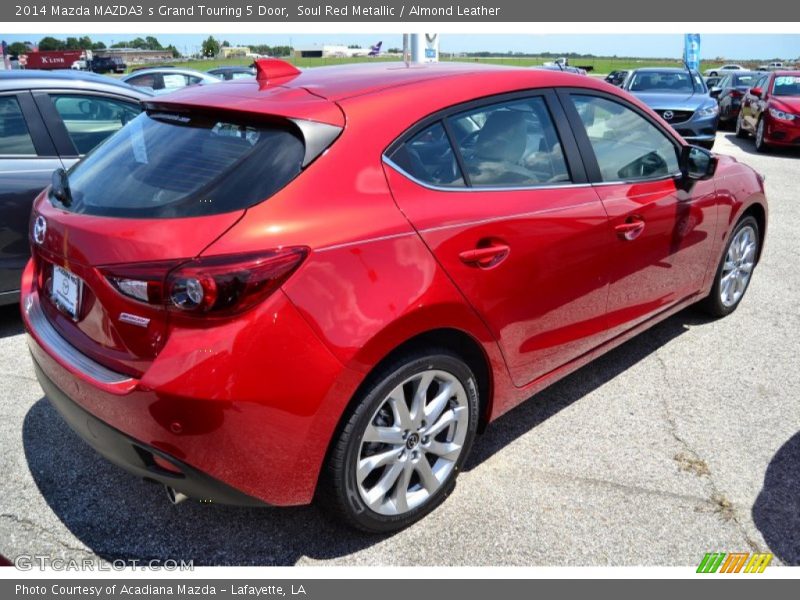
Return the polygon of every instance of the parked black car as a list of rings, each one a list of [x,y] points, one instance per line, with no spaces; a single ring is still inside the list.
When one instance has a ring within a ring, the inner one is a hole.
[[[767,73],[756,71],[733,71],[723,76],[717,84],[710,88],[710,95],[717,99],[719,107],[719,126],[734,127],[739,114],[743,97],[750,88],[754,87],[759,78]]]
[[[140,101],[151,95],[108,77],[79,71],[54,71],[18,70],[0,72],[0,305],[17,301],[21,272],[29,257],[28,224],[32,201],[39,192],[50,183],[53,170],[67,168],[141,112]]]
[[[629,72],[628,70],[614,70],[606,76],[604,80],[609,83],[616,86],[621,86],[624,82]]]
[[[116,57],[97,57],[92,60],[90,67],[93,72],[102,74],[107,73],[124,73],[128,65],[120,58]]]

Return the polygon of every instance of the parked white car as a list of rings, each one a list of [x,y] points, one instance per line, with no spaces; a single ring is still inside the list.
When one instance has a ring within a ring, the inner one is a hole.
[[[741,65],[735,64],[727,64],[719,67],[712,68],[705,71],[704,74],[707,77],[711,77],[716,76],[723,72],[728,71],[742,71],[747,69]]]

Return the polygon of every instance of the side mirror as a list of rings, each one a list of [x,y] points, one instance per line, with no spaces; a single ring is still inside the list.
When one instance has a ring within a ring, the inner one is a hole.
[[[760,98],[763,96],[763,92],[762,88],[758,87],[753,87],[755,88],[751,88],[750,93],[754,96]]]
[[[684,177],[691,180],[700,180],[707,179],[713,176],[715,172],[717,164],[717,158],[713,156],[710,152],[702,148],[695,146],[684,146],[681,152],[680,161],[681,171]]]
[[[717,98],[720,94],[722,90],[722,88],[718,87],[712,87],[709,91],[709,95],[712,97]]]

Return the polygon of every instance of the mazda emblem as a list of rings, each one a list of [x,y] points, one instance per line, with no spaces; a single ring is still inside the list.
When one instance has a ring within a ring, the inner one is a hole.
[[[674,116],[674,115],[673,111],[669,110],[667,110],[663,112],[663,118],[667,121],[672,120]]]
[[[46,220],[43,216],[39,215],[36,219],[34,223],[33,230],[33,237],[35,242],[40,245],[44,243],[47,226]]]

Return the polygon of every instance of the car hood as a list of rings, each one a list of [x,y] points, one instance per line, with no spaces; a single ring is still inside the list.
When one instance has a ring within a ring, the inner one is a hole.
[[[780,105],[790,110],[795,113],[800,112],[800,97],[796,96],[773,96],[772,98],[773,104]]]
[[[710,96],[703,94],[671,93],[654,93],[630,92],[636,97],[650,107],[656,110],[694,110],[706,103],[710,100]]]

